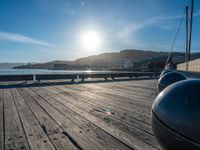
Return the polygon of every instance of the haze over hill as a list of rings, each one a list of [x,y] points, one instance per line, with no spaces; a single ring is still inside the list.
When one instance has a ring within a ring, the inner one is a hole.
[[[149,51],[137,50],[123,50],[119,52],[105,53],[98,55],[94,55],[86,57],[81,58],[74,61],[60,61],[60,60],[44,63],[33,64],[21,65],[13,68],[22,69],[53,69],[80,70],[91,69],[96,70],[121,70],[125,69],[129,70],[133,68],[133,64],[136,63],[142,64],[144,62],[149,59],[150,60],[157,60],[155,61],[162,59],[162,63],[165,62],[168,55],[168,52]],[[172,53],[176,61],[175,63],[183,62],[184,60],[184,53],[176,52]],[[195,55],[194,59],[195,57],[200,57],[200,55]]]
[[[5,62],[7,63],[0,63],[0,69],[12,69],[14,67],[22,65],[25,65],[27,63],[9,63]]]
[[[168,54],[169,53],[165,52],[147,51],[139,50],[123,50],[119,52],[105,53],[98,55],[94,55],[77,59],[73,61],[62,61],[58,60],[50,62],[44,63],[33,64],[21,65],[17,67],[13,67],[16,68],[18,68],[23,69],[21,68],[32,69],[56,69],[55,67],[59,65],[84,66],[96,65],[107,66],[116,66],[124,64],[131,64],[134,62],[140,62],[146,58],[157,57],[167,56]]]

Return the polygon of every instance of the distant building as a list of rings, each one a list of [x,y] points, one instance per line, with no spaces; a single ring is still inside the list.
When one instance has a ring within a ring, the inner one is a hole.
[[[61,64],[54,64],[53,69],[58,70],[86,70],[92,66],[89,65],[75,65]]]
[[[142,63],[140,62],[133,62],[133,66],[132,64],[133,68],[133,71],[141,71],[141,67]]]
[[[194,59],[196,60],[189,61],[188,66],[188,71],[195,72],[200,72],[200,58],[198,59]],[[181,70],[186,71],[186,64],[188,63],[182,63],[177,65],[177,70]]]
[[[167,58],[168,57],[164,56],[162,57],[157,57],[149,58],[143,61],[142,64],[142,68],[141,66],[142,71],[146,71],[155,72],[163,70],[165,67],[166,62]]]

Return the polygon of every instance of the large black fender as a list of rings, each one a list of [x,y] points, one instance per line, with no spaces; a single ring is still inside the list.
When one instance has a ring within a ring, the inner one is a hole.
[[[189,79],[191,80],[185,80],[177,82],[169,86],[160,93],[155,100],[152,107],[151,119],[152,123],[152,128],[156,138],[160,144],[164,149],[171,150],[193,150],[200,149],[200,80],[195,80]]]
[[[186,80],[187,78],[183,73],[172,71],[174,72],[169,72],[163,75],[158,81],[158,91],[160,92],[165,88],[170,85],[174,83],[182,80]]]

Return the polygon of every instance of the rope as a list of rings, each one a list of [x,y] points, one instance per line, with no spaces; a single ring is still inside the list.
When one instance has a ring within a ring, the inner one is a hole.
[[[185,9],[184,12],[180,21],[177,32],[176,31],[175,37],[172,44],[171,49],[171,51],[169,51],[168,58],[167,58],[165,66],[167,66],[168,63],[171,56],[171,54],[173,50],[175,43],[179,34],[183,21],[186,11]]]

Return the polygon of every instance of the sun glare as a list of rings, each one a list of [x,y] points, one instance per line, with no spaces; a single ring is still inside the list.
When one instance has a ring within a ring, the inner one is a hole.
[[[84,33],[83,33],[81,38],[84,49],[85,48],[89,50],[95,50],[99,48],[100,48],[101,44],[102,44],[102,40],[100,34],[98,32],[94,31],[88,31]]]

